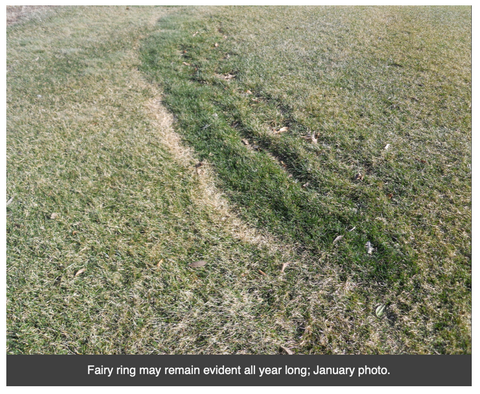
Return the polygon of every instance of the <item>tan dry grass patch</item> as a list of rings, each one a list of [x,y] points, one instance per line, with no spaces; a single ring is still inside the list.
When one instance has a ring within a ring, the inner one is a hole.
[[[159,131],[162,142],[172,154],[175,161],[180,165],[188,169],[196,176],[198,188],[192,192],[193,200],[198,207],[207,206],[209,212],[214,212],[215,217],[214,221],[221,224],[224,229],[232,234],[236,238],[242,241],[259,246],[266,247],[272,252],[281,251],[288,254],[294,258],[295,252],[294,246],[290,245],[286,245],[264,230],[261,233],[253,227],[247,225],[235,212],[221,192],[216,188],[214,178],[214,171],[207,161],[203,161],[201,167],[198,167],[199,162],[195,157],[193,150],[183,144],[181,138],[173,129],[173,116],[161,103],[161,96],[157,96],[147,102],[146,106]]]
[[[52,8],[57,6],[28,6],[25,5],[21,6],[6,6],[7,26],[12,25],[30,17],[36,14],[42,14],[48,12]]]

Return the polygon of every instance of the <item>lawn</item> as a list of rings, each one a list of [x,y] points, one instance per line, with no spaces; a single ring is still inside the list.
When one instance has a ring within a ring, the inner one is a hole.
[[[471,7],[60,7],[7,29],[7,198],[11,200],[7,207],[7,352],[11,354],[456,354],[471,354]]]

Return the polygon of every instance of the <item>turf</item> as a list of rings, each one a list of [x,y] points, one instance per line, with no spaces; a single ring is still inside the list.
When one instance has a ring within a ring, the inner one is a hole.
[[[14,198],[7,208],[8,267],[7,272],[7,352],[15,354],[44,353],[111,354],[278,354],[288,350],[298,354],[459,354],[471,352],[471,13],[470,7],[78,7],[56,10],[48,17],[8,28],[7,195]],[[192,269],[188,264],[200,259],[207,265]],[[377,305],[386,305],[385,315],[376,316]]]

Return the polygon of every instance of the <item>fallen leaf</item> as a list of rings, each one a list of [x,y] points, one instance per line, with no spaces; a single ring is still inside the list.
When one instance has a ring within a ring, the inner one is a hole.
[[[301,137],[311,142],[316,144],[318,141],[319,140],[315,137],[315,133],[314,133]]]
[[[337,243],[339,241],[343,238],[343,235],[340,235],[338,236],[334,239],[333,244]]]
[[[355,176],[355,180],[362,180],[364,179],[364,175],[360,173],[357,173]]]
[[[375,312],[377,317],[379,318],[382,317],[385,311],[386,305],[382,304],[380,305],[378,305]]]
[[[386,196],[390,199],[394,198],[393,197],[393,195],[394,194],[390,193]]]
[[[374,249],[373,250],[373,245],[368,241],[365,245],[365,247],[367,251],[368,254],[372,254],[372,253]]]
[[[59,217],[59,214],[57,213],[52,213],[50,218],[53,219],[55,219]]]
[[[159,268],[163,262],[163,259],[162,259],[156,264],[157,268]]]
[[[197,267],[201,267],[205,265],[206,263],[207,265],[207,262],[203,260],[200,260],[189,264],[189,266],[193,268]]]
[[[246,139],[242,139],[242,142],[243,144],[248,146],[249,145],[249,141]]]
[[[187,66],[191,66],[191,64],[186,62],[183,62],[183,64]]]
[[[246,94],[254,94],[249,90],[248,91],[247,89]]]
[[[293,355],[294,353],[293,351],[286,347],[282,346],[279,346],[289,355]]]
[[[278,130],[273,132],[277,133],[280,133],[288,131],[289,128],[287,127],[283,127]]]
[[[80,270],[76,272],[75,277],[79,276],[80,275],[86,271],[86,268],[84,268],[80,269]]]
[[[73,231],[72,234],[72,235],[76,235],[78,232],[77,231]]]

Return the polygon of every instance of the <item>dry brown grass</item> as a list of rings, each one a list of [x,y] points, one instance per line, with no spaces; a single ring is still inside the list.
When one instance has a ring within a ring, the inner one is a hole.
[[[50,11],[53,6],[7,6],[6,9],[7,22],[7,26],[23,21],[36,16],[40,16]]]
[[[194,151],[183,143],[179,134],[174,131],[173,124],[173,116],[161,103],[161,95],[148,101],[147,106],[157,126],[163,145],[167,147],[176,163],[193,173],[196,181],[196,188],[192,190],[192,197],[195,204],[199,207],[206,208],[211,214],[212,221],[236,238],[244,242],[269,249],[272,253],[281,252],[287,255],[293,260],[298,259],[298,255],[293,245],[286,245],[264,230],[260,232],[259,230],[249,225],[237,215],[226,198],[218,189],[215,184],[215,175],[214,170],[208,161],[199,162],[195,157]]]

